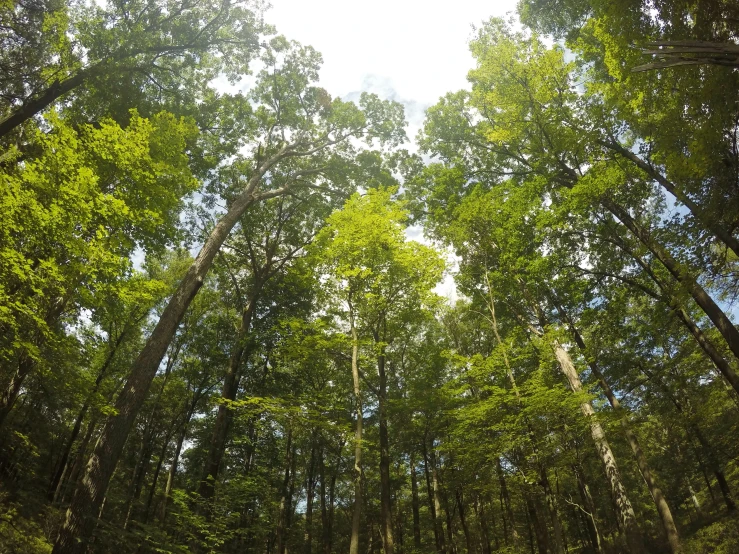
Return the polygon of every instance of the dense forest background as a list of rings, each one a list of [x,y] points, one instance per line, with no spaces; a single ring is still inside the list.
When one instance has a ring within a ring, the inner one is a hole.
[[[735,324],[739,281],[739,4],[734,0],[521,0],[516,21],[489,20],[475,30],[468,90],[449,93],[428,111],[415,148],[408,148],[402,105],[368,93],[347,102],[318,86],[320,53],[276,34],[261,2],[233,0],[111,0],[106,4],[56,0],[0,0],[0,553],[8,553],[465,553],[731,553],[739,551],[739,330]],[[214,85],[220,79],[239,80],[248,74],[251,88],[229,95]],[[460,299],[444,299],[433,291],[452,271]],[[424,226],[424,244],[407,239],[409,225]]]

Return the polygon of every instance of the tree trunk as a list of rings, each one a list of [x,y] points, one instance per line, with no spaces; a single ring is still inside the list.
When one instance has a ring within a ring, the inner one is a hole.
[[[620,415],[620,422],[636,460],[641,474],[649,490],[655,504],[667,537],[668,543],[673,554],[679,554],[681,550],[679,535],[673,518],[671,510],[663,493],[655,482],[650,468],[639,442],[628,421],[628,416],[621,406],[619,401],[606,381],[598,366],[590,354],[589,356],[582,336],[564,311],[560,308],[563,315],[568,321],[576,342],[586,359],[593,374],[598,380],[604,393],[615,412]]]
[[[664,266],[674,278],[694,299],[721,334],[735,357],[739,360],[739,331],[706,291],[702,287],[688,269],[679,264],[667,251],[664,247],[653,238],[648,230],[640,225],[624,208],[609,200],[604,200],[603,204],[617,218],[645,245]],[[734,373],[733,377],[726,376],[733,388],[739,393],[739,379]]]
[[[496,472],[497,472],[503,506],[505,511],[504,517],[507,517],[511,537],[514,545],[518,545],[520,541],[520,538],[515,526],[515,521],[512,510],[510,498],[500,457],[496,458]],[[508,533],[504,533],[506,544],[508,541]]]
[[[227,438],[233,415],[231,407],[225,401],[218,405],[218,411],[211,437],[211,443],[205,463],[203,477],[200,482],[198,493],[204,500],[210,500],[213,496],[223,456],[226,448]],[[242,313],[242,317],[235,344],[229,360],[229,367],[224,380],[221,396],[226,401],[234,401],[237,395],[242,362],[249,357],[249,349],[246,343],[251,329],[251,325],[260,287],[257,283],[254,292]]]
[[[97,65],[90,69],[79,71],[76,75],[61,82],[55,81],[39,96],[35,99],[23,104],[20,108],[0,122],[0,138],[8,134],[16,127],[20,125],[42,111],[63,95],[80,85],[93,74],[95,69],[99,70],[99,66]]]
[[[18,363],[18,367],[11,380],[0,396],[0,427],[1,429],[14,404],[17,399],[25,379],[31,372],[35,365],[35,361],[27,355],[22,355]]]
[[[412,500],[413,524],[414,547],[419,551],[421,548],[420,511],[419,497],[415,461],[413,452],[411,452],[410,459],[410,474],[411,478]]]
[[[67,467],[68,460],[74,443],[78,436],[85,416],[88,410],[93,395],[96,394],[109,367],[126,333],[124,329],[119,335],[109,352],[103,364],[98,372],[94,385],[87,397],[76,419],[71,433],[66,444],[56,470],[49,487],[48,492],[49,501],[53,499],[61,478]]]
[[[444,544],[443,533],[439,530],[438,517],[435,499],[434,490],[431,479],[431,473],[429,470],[429,462],[426,443],[428,438],[424,437],[423,446],[423,451],[424,471],[427,488],[427,497],[429,504],[429,509],[433,524],[433,527],[436,549],[438,553],[444,553]]]
[[[359,536],[361,520],[362,496],[362,436],[363,412],[358,364],[358,354],[359,346],[352,305],[349,307],[350,329],[352,340],[352,357],[351,362],[356,410],[355,447],[354,472],[354,501],[351,536],[350,541],[350,554],[359,554]]]
[[[276,554],[285,554],[285,532],[289,524],[289,513],[291,509],[290,502],[291,498],[290,491],[290,485],[291,469],[293,462],[294,452],[292,444],[292,428],[288,426],[286,450],[285,473],[282,488],[279,514],[276,533]]]
[[[97,421],[93,418],[88,424],[86,432],[76,454],[75,459],[71,467],[70,473],[67,482],[74,489],[77,485],[78,480],[83,470],[86,451],[92,437]],[[61,494],[65,484],[61,479],[55,492],[54,501],[62,503],[68,491],[63,495]]]
[[[305,543],[304,550],[305,554],[312,554],[312,541],[313,519],[313,508],[315,492],[316,437],[317,432],[314,432],[311,442],[311,451],[307,477],[306,482],[306,502],[305,525],[305,535],[304,539]]]
[[[487,520],[482,502],[476,497],[474,498],[473,507],[480,529],[480,541],[482,554],[491,554],[491,543]]]
[[[583,401],[580,406],[583,413],[590,425],[591,433],[607,475],[620,520],[624,529],[629,549],[632,554],[640,554],[645,551],[633,508],[629,500],[618,469],[615,458],[608,443],[603,430],[589,401]],[[555,342],[553,346],[559,364],[574,393],[582,393],[582,385],[576,370],[569,355],[559,343]]]
[[[390,461],[387,413],[387,392],[386,359],[383,346],[377,360],[379,381],[378,395],[379,413],[380,470],[381,492],[381,530],[385,554],[394,554],[394,546],[391,505]],[[379,343],[379,336],[375,334],[375,342]]]
[[[538,511],[536,507],[536,504],[531,494],[525,492],[527,511],[530,523],[534,530],[537,546],[539,554],[547,554],[549,551],[549,543],[546,525],[543,525],[538,516]],[[533,551],[533,543],[532,545],[532,553]]]
[[[435,527],[438,531],[438,538],[439,542],[438,547],[439,552],[446,553],[446,547],[444,543],[443,525],[441,515],[441,506],[440,485],[438,476],[438,472],[434,447],[432,438],[431,443],[430,457],[429,460],[431,467],[431,473],[433,497],[433,502],[435,518]]]
[[[159,511],[159,520],[162,524],[165,521],[167,505],[172,491],[174,479],[176,475],[180,456],[185,438],[187,434],[189,422],[189,416],[187,420],[183,425],[177,443],[172,461],[168,473],[167,480]]]
[[[321,507],[322,529],[322,546],[323,554],[332,554],[332,537],[334,502],[334,496],[336,476],[340,460],[337,460],[337,471],[332,472],[327,494],[326,479],[326,471],[324,453],[323,447],[321,447],[320,456],[320,476],[321,484],[320,493]]]
[[[665,302],[692,335],[698,344],[731,386],[736,390],[735,384],[739,381],[739,377],[725,358],[690,316],[682,305],[681,301],[668,284],[664,283],[654,272],[648,263],[640,256],[625,245],[621,244],[622,248],[631,255],[647,274],[657,285],[662,292],[662,297],[651,295],[657,300]]]
[[[163,443],[162,449],[158,458],[148,495],[143,517],[142,523],[146,524],[149,519],[153,502],[156,492],[158,481],[166,454],[174,429],[171,429],[168,433]]]
[[[711,216],[705,213],[702,208],[674,183],[670,181],[655,168],[632,151],[625,148],[618,143],[609,141],[603,144],[632,162],[669,192],[689,210],[695,219],[714,235],[717,239],[728,247],[739,257],[739,240],[733,236],[729,230],[725,229]]]
[[[584,478],[582,468],[577,464],[573,464],[572,468],[577,480],[579,493],[585,509],[587,511],[586,516],[586,525],[593,550],[598,554],[602,551],[602,539],[597,525],[595,504],[593,500],[588,486]]]
[[[546,504],[550,519],[552,523],[554,540],[553,551],[556,554],[561,554],[563,551],[563,542],[564,538],[559,518],[559,511],[556,498],[550,484],[546,468],[540,464],[540,484],[544,491]]]
[[[687,421],[687,429],[690,435],[694,436],[698,441],[704,454],[706,455],[710,469],[716,477],[727,509],[730,512],[736,510],[736,505],[732,497],[731,492],[714,450],[712,446],[705,437],[699,427],[692,422],[686,415],[682,403],[672,392],[669,388],[658,380],[653,379],[644,368],[641,368],[643,373],[652,381],[663,390],[675,407],[678,412],[686,417]],[[702,464],[700,454],[696,448],[696,454],[699,464]],[[710,491],[710,483],[706,477],[706,479]]]
[[[166,306],[145,346],[133,364],[128,379],[115,404],[116,413],[108,418],[87,466],[86,474],[82,482],[76,489],[64,523],[54,546],[53,554],[72,554],[81,553],[93,530],[95,523],[94,515],[99,509],[135,418],[144,402],[152,381],[186,311],[202,285],[216,255],[229,233],[248,207],[256,200],[283,194],[283,190],[271,191],[255,197],[255,191],[265,173],[274,165],[290,154],[287,145],[259,167],[250,178],[244,191],[234,202],[226,214],[219,220]]]
[[[465,510],[463,502],[462,496],[458,488],[455,493],[456,503],[461,525],[464,533],[467,550],[468,554],[475,554],[475,549],[473,545],[472,540],[465,516]]]

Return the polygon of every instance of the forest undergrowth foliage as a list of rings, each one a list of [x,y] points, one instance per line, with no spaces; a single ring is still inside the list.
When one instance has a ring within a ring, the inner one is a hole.
[[[449,92],[427,111],[416,154],[407,151],[403,106],[365,92],[355,103],[336,98],[319,86],[320,53],[276,34],[259,0],[157,0],[99,3],[52,0],[0,1],[0,553],[369,553],[397,554],[732,553],[739,551],[739,298],[739,70],[734,56],[739,40],[739,6],[733,1],[680,2],[520,0],[518,21],[488,20],[474,31],[468,89]],[[237,82],[249,74],[251,87],[243,93],[226,93],[214,86],[220,76]],[[434,291],[451,275],[459,299],[442,298]],[[407,239],[411,224],[424,227],[424,243]],[[452,252],[459,264],[453,273],[446,260]]]

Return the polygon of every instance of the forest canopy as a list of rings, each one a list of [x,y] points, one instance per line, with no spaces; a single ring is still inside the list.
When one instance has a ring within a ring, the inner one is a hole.
[[[493,554],[735,553],[739,544],[739,178],[739,5],[734,1],[520,0],[515,19],[491,18],[474,28],[467,88],[451,90],[426,110],[419,135],[410,138],[403,103],[369,91],[343,98],[320,86],[321,53],[278,33],[260,0],[0,1],[0,553]],[[453,278],[455,294],[438,293]]]

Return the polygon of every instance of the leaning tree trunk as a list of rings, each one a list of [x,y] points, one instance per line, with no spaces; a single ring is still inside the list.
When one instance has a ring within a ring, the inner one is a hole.
[[[621,242],[620,247],[630,255],[660,289],[662,296],[658,295],[646,289],[641,289],[656,300],[666,303],[694,338],[703,351],[711,360],[718,371],[736,391],[735,383],[739,383],[739,377],[724,356],[690,316],[684,308],[680,299],[673,289],[658,276],[644,259]]]
[[[678,186],[667,178],[649,163],[630,150],[615,142],[610,141],[602,143],[608,148],[616,152],[623,157],[629,160],[642,170],[650,177],[659,183],[663,188],[669,192],[689,210],[695,219],[715,236],[721,242],[734,252],[739,258],[739,241],[730,231],[719,224],[716,219],[709,215]]]
[[[627,495],[613,453],[607,440],[603,429],[596,416],[594,409],[589,401],[583,401],[580,406],[582,411],[589,423],[593,439],[607,475],[618,513],[619,519],[624,529],[629,549],[632,554],[639,554],[645,551],[633,508]],[[555,355],[563,373],[567,379],[574,393],[582,393],[582,385],[569,353],[556,341],[553,345]]]
[[[642,450],[639,442],[628,421],[628,417],[614,393],[606,381],[598,366],[592,357],[588,355],[584,339],[567,314],[562,308],[558,307],[563,316],[568,322],[572,333],[578,346],[587,360],[588,365],[594,375],[598,380],[604,393],[615,412],[620,415],[620,422],[638,465],[640,471],[653,499],[666,534],[671,551],[675,554],[681,553],[680,539],[671,510],[663,493],[654,480],[649,464]]]
[[[635,235],[652,253],[664,266],[678,283],[688,292],[712,322],[716,328],[720,332],[734,356],[739,360],[739,331],[687,268],[678,263],[662,245],[652,237],[651,233],[633,218],[624,208],[612,201],[603,199],[603,205]],[[739,393],[739,379],[734,375],[725,375],[734,389]]]
[[[227,212],[217,223],[162,313],[151,335],[133,365],[127,381],[115,404],[115,414],[109,417],[88,463],[85,477],[76,489],[53,550],[53,554],[70,554],[83,552],[95,525],[95,515],[99,512],[110,481],[134,421],[146,398],[150,385],[186,311],[202,285],[217,253],[232,229],[246,210],[254,201],[283,194],[286,190],[280,189],[256,196],[255,191],[265,173],[278,162],[290,154],[290,146],[285,146],[276,154],[262,164],[248,180],[245,190],[233,203]]]

